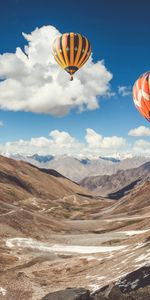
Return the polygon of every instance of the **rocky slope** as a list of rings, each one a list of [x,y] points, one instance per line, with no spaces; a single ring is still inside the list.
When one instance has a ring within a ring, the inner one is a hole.
[[[118,299],[138,299],[148,300],[150,295],[149,288],[150,237],[150,201],[149,197],[150,187],[150,181],[142,182],[131,190],[129,194],[117,201],[99,197],[95,198],[83,188],[65,178],[53,170],[41,170],[29,164],[0,157],[0,186],[1,190],[0,205],[0,299],[5,300],[30,300],[53,299],[86,299],[85,296],[95,300]],[[74,287],[74,290],[68,290],[67,287]],[[114,282],[115,288],[111,288]]]
[[[10,235],[23,234],[28,234],[29,230],[31,230],[31,237],[47,235],[50,230],[63,231],[63,220],[60,225],[58,218],[84,218],[88,213],[88,209],[92,206],[94,210],[98,206],[106,207],[110,204],[106,201],[99,201],[101,202],[94,201],[93,196],[83,188],[69,180],[54,170],[43,169],[39,169],[36,167],[25,162],[17,161],[0,156],[0,188],[1,192],[0,203],[0,214],[1,218],[0,223],[1,224],[0,231],[1,234],[10,233]]]
[[[115,174],[108,176],[110,175],[98,176],[93,176],[85,178],[80,182],[80,185],[86,188],[90,191],[93,191],[95,195],[108,195],[109,198],[115,199],[119,199],[124,196],[124,195],[143,182],[150,178],[150,162],[148,162],[140,166],[141,167],[125,170],[120,170]]]
[[[52,200],[61,197],[76,193],[86,194],[86,192],[78,185],[69,180],[56,171],[54,170],[50,170],[40,169],[36,167],[25,162],[19,161],[14,161],[16,160],[5,158],[7,157],[0,156],[0,185],[2,194],[1,196],[7,199],[7,203],[12,203],[15,199],[20,200],[25,199],[31,195],[37,197],[44,199],[48,198]]]
[[[141,268],[136,271],[131,273],[125,277],[120,281],[120,284],[116,283],[108,285],[100,289],[94,293],[90,293],[90,291],[82,288],[74,289],[76,288],[71,288],[64,290],[63,290],[56,292],[50,293],[43,298],[42,300],[93,300],[149,300],[150,298],[150,288],[149,284],[150,280],[150,272],[149,267],[144,267],[146,268]],[[124,286],[125,288],[130,287],[129,291],[124,290]]]
[[[73,300],[77,299],[80,300],[126,300],[146,300],[150,299],[150,266],[145,266],[147,267],[142,267],[134,271],[123,277],[118,281],[111,284],[103,287],[93,293],[88,290],[82,289],[69,289],[52,293],[49,294],[44,297],[43,300],[60,300],[58,299]]]

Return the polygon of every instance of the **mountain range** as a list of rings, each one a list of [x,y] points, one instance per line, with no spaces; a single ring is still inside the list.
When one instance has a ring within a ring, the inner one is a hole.
[[[80,183],[83,187],[88,188],[88,190],[93,191],[95,195],[101,195],[106,196],[106,195],[110,198],[115,199],[119,199],[122,197],[138,185],[150,179],[150,162],[147,162],[139,167],[125,170],[120,170],[116,173],[112,175],[94,176],[87,177],[83,179]]]
[[[144,163],[150,160],[150,157],[128,157],[123,159],[116,157],[117,158],[103,156],[96,159],[92,159],[86,158],[82,159],[78,159],[74,157],[64,156],[54,156],[50,155],[44,156],[36,154],[29,156],[24,156],[17,154],[11,155],[7,153],[6,156],[13,158],[13,159],[26,161],[40,168],[54,169],[66,177],[74,181],[78,182],[85,178],[85,177],[99,175],[111,175],[115,173],[119,170],[124,170],[133,168],[138,167]]]

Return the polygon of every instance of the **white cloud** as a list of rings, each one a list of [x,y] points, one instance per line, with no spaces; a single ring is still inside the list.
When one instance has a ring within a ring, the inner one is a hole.
[[[88,128],[86,131],[86,135],[85,137],[86,141],[89,146],[89,147],[93,148],[93,147],[95,148],[100,147],[101,143],[102,145],[102,139],[103,141],[102,135],[101,135],[97,133],[92,129]]]
[[[121,149],[126,145],[126,141],[121,137],[115,137],[117,136],[109,137],[103,137],[91,129],[86,129],[85,142],[80,142],[75,138],[68,133],[64,131],[54,130],[49,133],[49,138],[45,137],[32,138],[29,140],[21,140],[13,142],[8,142],[5,144],[0,144],[0,153],[6,153],[27,155],[31,155],[37,153],[41,155],[45,155],[49,154],[56,155],[65,155],[77,157],[94,157],[99,156],[105,153],[108,154],[113,154],[116,150]]]
[[[3,121],[0,121],[0,127],[4,127],[4,125]]]
[[[58,66],[53,57],[51,50],[53,41],[60,33],[54,26],[44,26],[36,29],[29,34],[22,33],[28,43],[24,48],[24,52],[21,48],[17,48],[15,53],[6,53],[0,56],[0,108],[2,109],[16,111],[30,111],[36,113],[48,113],[54,115],[65,115],[72,109],[78,108],[81,111],[87,109],[92,110],[99,107],[99,103],[98,98],[102,96],[107,96],[111,95],[109,83],[112,78],[112,74],[107,70],[102,60],[96,63],[90,58],[84,67],[78,72],[76,74],[72,82],[69,81],[69,75]]]
[[[131,95],[132,91],[131,93],[131,87],[125,86],[118,86],[118,93],[122,96],[124,97],[127,96]]]
[[[149,145],[150,147],[150,142],[148,141],[146,141],[142,139],[139,140],[138,140],[134,143],[134,147],[136,147],[144,150],[145,146],[147,148]]]
[[[86,157],[91,158],[95,158],[100,156],[125,157],[139,156],[141,155],[150,156],[150,142],[142,139],[136,140],[134,143],[130,144],[128,142],[125,138],[116,136],[105,137],[90,128],[87,128],[85,136],[85,141],[81,142],[67,132],[64,131],[54,130],[50,132],[48,137],[43,136],[34,138],[34,137],[29,140],[25,140],[21,139],[17,141],[12,142],[8,142],[4,144],[0,144],[0,153],[28,155],[31,155],[36,153],[40,155],[47,155],[49,154],[58,156],[63,155],[74,156],[72,157],[82,158]]]
[[[139,153],[141,154],[150,156],[150,142],[148,141],[146,141],[142,139],[135,141],[134,145],[133,146],[133,153]]]
[[[82,153],[82,149],[83,145],[81,144],[73,137],[66,132],[62,131],[55,130],[49,133],[50,138],[44,137],[31,138],[30,140],[23,140],[21,139],[17,141],[12,142],[8,142],[4,144],[0,144],[0,152],[2,153],[6,153],[26,155],[31,155],[37,153],[40,155],[45,155],[49,154],[56,155],[62,155],[64,154],[71,155],[79,152],[79,148],[80,149]]]
[[[143,136],[150,136],[150,128],[143,126],[139,126],[139,127],[132,129],[128,132],[128,135],[131,136],[136,136],[134,137],[140,136],[138,137]]]
[[[86,140],[90,148],[96,148],[109,149],[109,150],[113,149],[117,149],[125,146],[126,144],[126,140],[124,138],[115,136],[109,137],[103,137],[97,133],[92,129],[87,129]]]
[[[53,131],[49,133],[49,136],[54,140],[52,141],[59,145],[60,144],[64,146],[67,144],[68,145],[70,145],[76,142],[75,138],[72,137],[68,132],[56,130],[53,130]]]

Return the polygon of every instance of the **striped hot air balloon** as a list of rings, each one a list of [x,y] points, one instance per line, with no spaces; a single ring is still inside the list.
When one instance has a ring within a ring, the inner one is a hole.
[[[80,34],[76,33],[66,33],[56,38],[53,44],[52,51],[53,49],[53,54],[55,59],[60,66],[71,75],[71,80],[73,80],[73,74],[85,64],[89,57],[91,53],[91,48],[89,40],[85,37]]]
[[[133,87],[133,97],[134,103],[139,112],[150,122],[150,71],[149,71],[145,73],[138,78]]]

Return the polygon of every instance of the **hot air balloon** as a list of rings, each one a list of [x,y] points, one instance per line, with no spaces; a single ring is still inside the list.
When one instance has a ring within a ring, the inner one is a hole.
[[[150,71],[149,71],[145,73],[138,78],[133,87],[133,97],[134,103],[139,112],[150,122]]]
[[[58,64],[66,71],[71,75],[71,79],[69,80],[73,80],[73,74],[77,71],[85,64],[89,57],[91,53],[91,48],[89,40],[85,37],[80,34],[76,33],[66,33],[56,38],[54,41],[52,49],[54,57]]]

